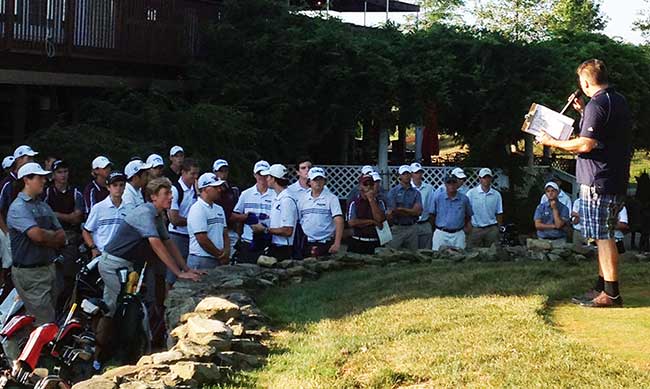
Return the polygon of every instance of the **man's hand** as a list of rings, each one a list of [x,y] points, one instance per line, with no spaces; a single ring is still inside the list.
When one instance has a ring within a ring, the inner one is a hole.
[[[553,138],[544,131],[541,131],[541,135],[536,136],[536,141],[545,146],[552,146],[554,141],[554,138]]]
[[[225,247],[221,255],[217,258],[221,264],[227,264],[229,261],[230,253],[230,249]]]
[[[194,273],[200,275],[206,275],[207,273],[207,271],[205,270],[193,269],[189,269],[185,272],[189,272]]]
[[[369,189],[369,190],[365,192],[366,196],[369,202],[370,201],[374,201],[375,199],[375,193],[374,189]]]
[[[392,220],[393,216],[393,211],[392,209],[388,209],[390,210],[386,211],[385,215],[388,220]]]
[[[340,244],[338,244],[334,243],[329,249],[328,252],[331,254],[335,254],[339,251],[340,247]]]
[[[186,271],[181,271],[177,276],[178,279],[183,279],[195,281],[199,281],[201,277],[200,276],[200,275],[194,272],[190,271],[184,272]]]
[[[100,255],[101,255],[100,251],[96,248],[94,248],[91,250],[91,254],[92,258],[95,258],[99,256]]]
[[[266,227],[262,224],[261,223],[257,223],[250,226],[253,232],[256,233],[263,233]]]
[[[572,104],[573,108],[578,112],[581,114],[585,111],[584,110],[585,105],[581,98],[574,98]]]
[[[553,210],[557,209],[557,199],[553,199],[555,200],[549,200],[549,204],[550,206]]]

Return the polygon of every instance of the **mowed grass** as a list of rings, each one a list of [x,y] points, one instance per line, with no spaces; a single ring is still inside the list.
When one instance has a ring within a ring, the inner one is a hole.
[[[271,290],[258,300],[263,311],[271,317],[278,330],[272,340],[272,353],[265,368],[233,377],[233,382],[222,387],[315,388],[478,387],[650,387],[649,353],[650,337],[650,296],[645,288],[650,280],[650,264],[624,264],[622,291],[630,308],[614,310],[592,310],[566,305],[565,300],[571,295],[582,291],[592,283],[595,264],[541,263],[438,263],[431,265],[377,268],[328,274],[317,281]]]

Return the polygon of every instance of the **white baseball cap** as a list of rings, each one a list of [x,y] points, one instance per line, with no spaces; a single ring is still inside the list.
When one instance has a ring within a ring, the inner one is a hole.
[[[229,166],[228,162],[224,159],[218,159],[214,161],[213,166],[213,171],[217,171],[223,167],[227,167]]]
[[[479,171],[478,175],[481,179],[482,178],[486,176],[490,176],[492,177],[494,176],[492,172],[489,168],[483,168]]]
[[[164,161],[162,157],[160,155],[156,154],[150,154],[146,161],[146,164],[150,164],[152,168],[155,168],[160,166],[164,166]]]
[[[26,176],[34,174],[37,175],[49,175],[51,172],[43,169],[38,163],[34,162],[29,162],[22,166],[18,171],[17,178],[20,179]]]
[[[374,171],[373,167],[369,165],[366,165],[362,167],[361,170],[362,175],[369,175]]]
[[[552,187],[554,189],[558,192],[560,190],[558,185],[554,182],[550,181],[545,184],[544,189],[549,188],[547,187]]]
[[[107,157],[103,156],[97,156],[92,162],[92,169],[101,168],[106,168],[109,164],[110,166],[111,162]]]
[[[373,181],[378,182],[376,181],[381,181],[382,179],[379,173],[377,172],[373,172],[369,175],[373,178]]]
[[[169,153],[170,157],[175,155],[180,152],[183,153],[184,153],[184,149],[180,146],[176,145],[171,148]]]
[[[261,161],[256,162],[253,169],[253,173],[256,174],[262,171],[268,170],[270,167],[269,163],[268,162],[264,160],[259,160]]]
[[[326,176],[325,172],[322,168],[318,167],[313,167],[309,170],[308,175],[309,180],[313,180],[319,177],[326,178]]]
[[[137,160],[130,161],[126,166],[125,169],[125,174],[127,178],[128,179],[132,178],[136,174],[141,171],[150,169],[152,166],[149,164],[144,163],[142,160],[137,159]]]
[[[16,160],[17,159],[24,156],[34,156],[38,154],[38,152],[34,151],[30,146],[26,145],[22,145],[18,147],[14,150],[13,156]]]
[[[467,178],[467,177],[462,168],[454,168],[451,173],[451,175],[452,175],[459,179],[463,179]]]
[[[284,165],[280,164],[272,164],[269,169],[264,171],[260,172],[261,175],[266,176],[270,175],[270,176],[281,179],[287,179],[286,175],[287,177],[288,170]]]
[[[411,169],[409,165],[401,165],[399,168],[399,175],[401,175],[407,173],[412,173]]]
[[[208,172],[201,175],[198,180],[198,189],[202,189],[209,186],[213,186],[214,187],[219,186],[225,183],[225,181],[217,178],[215,174],[213,173]]]
[[[3,169],[7,169],[11,167],[14,163],[15,159],[13,156],[7,156],[3,159],[2,163],[2,167]]]
[[[422,165],[421,164],[417,162],[413,162],[412,164],[411,162],[410,168],[412,173],[415,173],[419,171],[423,171]]]

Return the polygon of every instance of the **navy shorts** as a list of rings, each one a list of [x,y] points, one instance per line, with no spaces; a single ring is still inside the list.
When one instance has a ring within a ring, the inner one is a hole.
[[[604,194],[600,194],[596,193],[595,188],[585,185],[580,185],[580,217],[582,228],[582,234],[587,239],[592,239],[601,240],[614,238],[614,234],[618,219],[618,214],[624,205],[623,201],[624,197],[620,195]]]

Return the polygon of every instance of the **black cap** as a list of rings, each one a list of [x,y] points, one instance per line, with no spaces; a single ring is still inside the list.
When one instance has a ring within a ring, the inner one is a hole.
[[[126,182],[126,176],[122,173],[118,171],[113,171],[109,176],[107,182],[109,185],[115,182],[117,182],[121,181]]]
[[[445,176],[444,182],[447,183],[458,182],[459,178],[451,174],[447,174],[449,175]]]
[[[66,161],[62,160],[57,160],[53,162],[51,168],[52,171],[55,171],[60,168],[68,168],[68,165]]]

